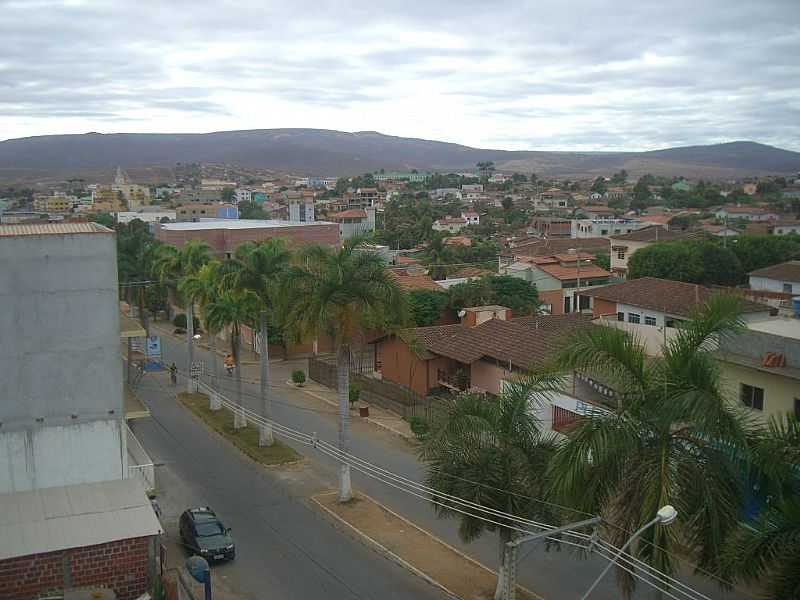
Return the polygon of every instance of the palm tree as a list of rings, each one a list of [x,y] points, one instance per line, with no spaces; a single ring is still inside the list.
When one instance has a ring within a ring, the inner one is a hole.
[[[739,299],[731,295],[719,295],[711,299],[662,349],[663,357],[649,358],[641,341],[620,328],[596,327],[577,333],[560,358],[561,365],[602,379],[617,391],[620,405],[615,414],[582,420],[559,447],[550,469],[554,495],[558,500],[586,512],[599,513],[610,526],[606,533],[614,545],[622,545],[630,533],[651,520],[661,506],[673,503],[681,517],[679,525],[650,527],[630,553],[666,574],[674,573],[673,550],[687,549],[700,568],[717,570],[723,541],[736,524],[743,502],[738,448],[746,446],[748,429],[743,416],[722,390],[718,367],[710,351],[717,339],[741,328]],[[618,578],[623,595],[628,598],[635,585],[631,577],[619,570]]]
[[[753,523],[741,523],[728,542],[722,559],[722,572],[726,576],[763,585],[769,600],[800,598],[800,499],[796,496],[797,473],[800,468],[800,420],[790,414],[772,417],[763,436],[755,443],[754,452],[757,471],[764,476],[769,484],[767,491],[772,492],[771,502]]]
[[[362,248],[363,238],[356,237],[347,241],[338,249],[322,246],[306,246],[299,254],[300,264],[287,270],[283,280],[281,303],[285,329],[294,339],[303,339],[310,336],[331,335],[335,342],[337,361],[337,386],[339,405],[339,450],[349,452],[349,380],[351,344],[358,330],[367,327],[386,327],[407,321],[407,306],[405,296],[394,278],[389,274],[381,257]],[[349,465],[343,461],[340,467],[339,500],[344,503],[352,498]]]
[[[202,266],[195,274],[187,275],[180,279],[177,287],[179,292],[185,297],[192,298],[198,303],[204,318],[204,324],[207,332],[212,364],[212,388],[216,390],[218,379],[218,361],[216,353],[216,337],[220,330],[211,326],[205,316],[205,307],[209,304],[217,301],[220,294],[220,262],[212,261]],[[212,402],[212,407],[216,406]]]
[[[426,263],[429,268],[432,279],[442,279],[446,278],[447,272],[447,260],[449,252],[446,244],[446,240],[445,236],[439,234],[432,237],[429,241],[425,251],[426,257]]]
[[[441,402],[432,419],[429,431],[424,438],[419,454],[427,465],[426,483],[440,492],[496,510],[524,517],[550,520],[554,518],[550,505],[530,500],[545,495],[547,467],[555,449],[554,438],[543,434],[534,410],[536,405],[546,399],[550,392],[559,387],[560,378],[549,372],[540,372],[510,383],[496,399],[489,399],[485,395],[467,392],[451,396]],[[454,511],[451,507],[464,508],[444,500],[436,509],[439,517],[460,517],[459,534],[463,541],[470,542],[488,530],[498,532],[499,552],[498,580],[494,598],[499,600],[507,586],[506,544],[513,539],[516,530]],[[491,517],[495,521],[506,523],[502,517]]]
[[[251,291],[260,299],[259,324],[261,340],[260,365],[260,387],[261,413],[268,422],[272,417],[272,406],[269,390],[268,341],[268,320],[267,309],[272,309],[274,304],[275,287],[282,272],[287,268],[290,254],[282,240],[271,239],[260,243],[245,243],[238,247],[233,258],[226,266],[226,285],[238,289],[246,289]],[[271,424],[266,423],[260,427],[259,446],[270,446],[274,443]]]
[[[177,291],[178,280],[182,277],[194,274],[205,264],[210,260],[210,249],[208,245],[195,239],[186,243],[179,249],[169,245],[163,245],[158,248],[157,255],[153,268],[161,283],[167,285],[170,290]],[[190,373],[194,360],[194,322],[193,299],[189,296],[186,303],[187,356],[188,362],[186,372]],[[190,376],[187,380],[187,391],[191,393],[194,389],[193,381]]]
[[[237,409],[234,413],[234,428],[240,428],[246,426],[246,421],[242,407],[241,364],[240,358],[241,340],[241,326],[252,323],[253,315],[259,311],[259,299],[254,293],[248,290],[229,289],[223,291],[215,298],[204,306],[203,312],[204,318],[209,327],[215,331],[220,331],[226,327],[231,327],[231,353],[234,359],[235,369],[236,401]]]

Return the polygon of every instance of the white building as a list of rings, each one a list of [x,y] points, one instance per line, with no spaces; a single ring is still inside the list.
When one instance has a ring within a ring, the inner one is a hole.
[[[311,222],[315,222],[315,207],[313,198],[291,199],[288,206],[289,212],[289,221]]]
[[[751,289],[790,294],[800,295],[800,260],[795,260],[763,268],[749,273],[749,284]]]
[[[482,193],[484,192],[484,188],[483,184],[464,184],[461,188],[463,194],[474,192],[478,192]]]
[[[432,230],[453,233],[457,233],[467,226],[467,220],[463,217],[444,217],[433,222]]]
[[[234,202],[237,204],[241,202],[252,202],[253,191],[249,189],[243,188],[237,188],[234,192]]]
[[[0,494],[126,478],[128,473],[120,353],[120,324],[117,277],[115,232],[94,223],[65,223],[0,226],[0,302],[5,316],[0,321],[0,385]]]
[[[774,224],[773,229],[773,235],[784,235],[795,234],[800,235],[800,221],[779,221]]]
[[[136,219],[138,219],[146,223],[154,223],[161,222],[165,219],[170,222],[175,222],[177,218],[177,214],[175,210],[144,211],[122,211],[115,214],[118,222],[123,224],[128,223]]]
[[[376,209],[373,207],[367,207],[362,209],[350,209],[328,216],[329,220],[339,224],[340,238],[343,240],[359,235],[369,233],[375,230],[375,219]]]
[[[474,211],[467,211],[461,213],[461,217],[466,220],[467,225],[479,225],[480,221],[480,217],[478,213]]]
[[[617,234],[627,234],[642,228],[646,225],[637,219],[617,218],[597,218],[593,219],[574,219],[571,223],[571,238],[589,238],[604,237]]]

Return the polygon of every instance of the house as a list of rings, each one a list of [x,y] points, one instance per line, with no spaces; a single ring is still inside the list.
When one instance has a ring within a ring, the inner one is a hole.
[[[350,209],[327,216],[329,220],[339,224],[340,236],[342,240],[350,239],[355,236],[374,231],[375,229],[375,207],[369,207],[365,209]]]
[[[779,219],[779,214],[775,212],[759,207],[753,206],[725,205],[715,211],[715,217],[720,220],[727,220],[742,219],[750,221],[775,221]]]
[[[715,353],[720,365],[725,391],[741,405],[747,408],[755,416],[764,421],[773,416],[789,413],[800,419],[800,319],[788,318],[753,322],[748,324],[747,330],[720,340],[719,350]]]
[[[577,250],[595,255],[604,255],[608,253],[609,247],[609,240],[603,236],[593,238],[583,238],[579,242],[571,238],[563,239],[549,239],[531,238],[513,242],[508,249],[500,253],[499,260],[499,266],[509,264],[519,257],[526,257],[549,256],[573,252]]]
[[[725,226],[705,223],[701,225],[701,230],[715,237],[736,237],[742,233],[736,229]]]
[[[176,220],[179,222],[198,222],[202,220],[213,219],[239,219],[238,208],[232,204],[212,203],[187,203],[178,206],[176,209]]]
[[[581,310],[590,308],[590,298],[582,293],[585,288],[609,284],[611,273],[594,264],[594,255],[579,251],[570,253],[529,258],[519,258],[509,265],[501,266],[499,273],[523,279],[536,286],[544,310],[554,315],[564,314],[576,311],[579,303]]]
[[[363,209],[376,206],[379,202],[380,197],[380,193],[377,188],[371,187],[366,188],[359,188],[349,197],[348,204],[348,208],[359,208]]]
[[[800,295],[800,260],[794,260],[760,269],[749,273],[749,285],[751,289],[789,294]]]
[[[587,219],[607,219],[615,217],[615,211],[606,206],[598,205],[586,205],[575,210],[575,213],[582,213]]]
[[[396,268],[391,268],[390,273],[404,291],[423,290],[441,292],[445,292],[444,288],[423,271],[417,268],[408,269]]]
[[[772,233],[775,235],[788,235],[793,234],[800,235],[800,220],[795,220],[793,221],[777,221],[773,224]]]
[[[603,237],[609,235],[630,233],[645,226],[640,220],[632,218],[588,218],[586,219],[573,219],[571,222],[571,238],[580,238]]]
[[[452,233],[457,233],[467,226],[467,220],[463,217],[444,217],[435,221],[432,226],[432,229],[436,231],[442,231]]]
[[[638,250],[659,242],[672,241],[691,238],[695,235],[681,231],[668,230],[659,225],[651,225],[626,234],[614,235],[610,236],[610,264],[612,272],[624,278],[627,272],[627,268],[629,257]]]
[[[438,388],[457,390],[471,389],[496,394],[500,392],[504,382],[526,371],[532,366],[549,362],[562,347],[569,334],[581,327],[590,326],[590,319],[579,315],[559,316],[539,316],[511,319],[511,310],[500,306],[483,306],[463,309],[462,323],[404,330],[395,335],[387,335],[377,341],[378,365],[382,378],[406,387],[423,396]]]
[[[315,222],[315,203],[313,191],[310,195],[303,194],[301,197],[292,199],[288,201],[288,217],[290,221],[311,222]]]
[[[531,225],[533,229],[540,238],[571,238],[571,220],[557,217],[538,217],[533,220]]]
[[[616,315],[618,321],[624,321],[656,327],[674,327],[679,323],[690,318],[694,311],[703,306],[715,293],[726,293],[695,284],[650,277],[645,277],[593,289],[584,290],[581,295],[593,298],[592,308],[595,317]],[[743,319],[747,321],[764,319],[770,316],[772,311],[768,306],[743,299],[742,304]]]
[[[464,184],[460,187],[463,194],[474,193],[478,193],[482,194],[484,192],[484,188],[483,184]]]
[[[458,188],[437,188],[430,193],[432,199],[444,199],[448,197],[451,197],[458,200],[462,200],[462,191]]]
[[[467,211],[461,213],[461,217],[465,219],[468,225],[479,225],[480,221],[480,217],[478,213],[474,211]]]
[[[609,200],[623,200],[627,198],[629,194],[627,190],[623,187],[608,187],[606,191],[603,196]]]
[[[565,209],[570,205],[571,197],[569,193],[564,192],[557,188],[551,188],[539,194],[538,201],[534,203],[538,207],[542,207],[546,209]]]

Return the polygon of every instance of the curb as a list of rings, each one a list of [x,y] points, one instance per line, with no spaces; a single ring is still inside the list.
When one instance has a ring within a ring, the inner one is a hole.
[[[422,528],[416,524],[365,493],[359,492],[361,496],[369,500],[387,512],[411,526],[430,538],[441,544],[451,551],[468,561],[490,573],[494,576],[497,576],[497,572],[480,562],[454,547],[437,536]],[[517,584],[518,588],[541,600],[545,600],[545,598]],[[369,539],[369,537],[359,531],[360,534]],[[355,527],[347,523],[349,526],[358,531]]]
[[[359,538],[365,540],[388,558],[422,579],[427,583],[441,590],[452,598],[460,600],[460,597],[446,587],[375,540],[323,505],[317,498],[321,496],[331,495],[335,495],[337,492],[325,492],[311,496],[311,500],[322,510],[342,525],[356,533]],[[366,498],[372,499],[367,496],[362,494]],[[381,506],[380,503],[375,503]]]

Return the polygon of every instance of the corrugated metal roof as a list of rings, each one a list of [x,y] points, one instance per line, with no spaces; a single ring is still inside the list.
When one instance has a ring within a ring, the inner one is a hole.
[[[104,543],[119,540],[161,534],[163,530],[142,487],[136,480],[129,479],[85,484],[0,495],[0,560]]]
[[[0,225],[0,237],[39,235],[91,234],[108,234],[113,233],[113,231],[97,223],[91,222],[78,222],[74,223],[53,223],[31,224]]]

